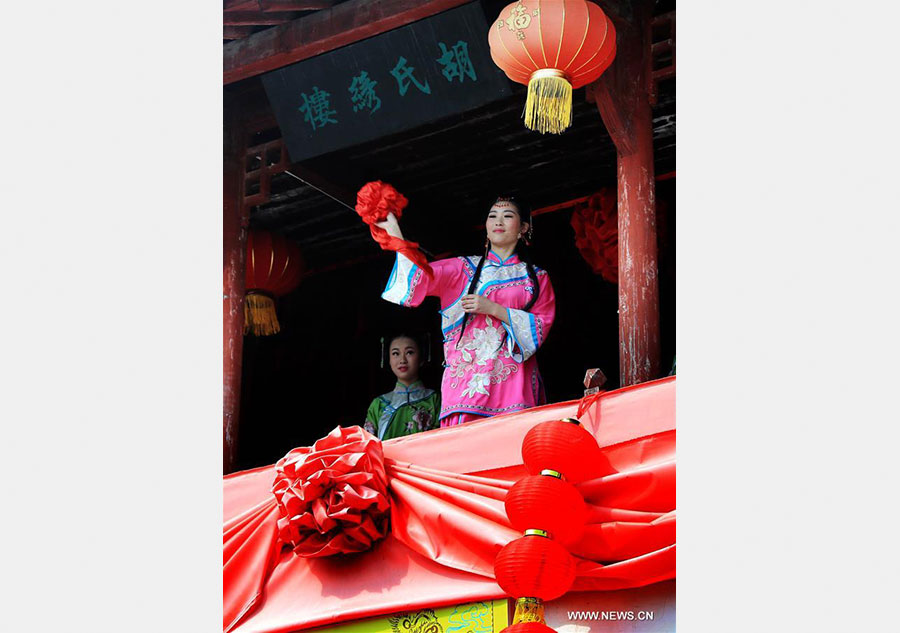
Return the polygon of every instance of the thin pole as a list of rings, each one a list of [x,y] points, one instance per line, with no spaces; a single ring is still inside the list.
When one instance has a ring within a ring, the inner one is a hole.
[[[340,204],[344,207],[356,213],[356,209],[347,204],[319,187],[318,187],[297,175],[287,170],[284,171],[284,172],[301,182],[327,196]],[[420,245],[419,248],[426,256],[432,259],[436,259],[434,255]]]

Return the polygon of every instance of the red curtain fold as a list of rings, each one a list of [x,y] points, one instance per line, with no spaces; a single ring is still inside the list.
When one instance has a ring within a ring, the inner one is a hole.
[[[493,579],[493,561],[502,546],[522,534],[509,527],[502,502],[482,497],[483,504],[472,494],[446,486],[441,490],[434,489],[432,482],[409,483],[395,478],[391,481],[392,495],[392,534],[412,550],[445,566]]]
[[[572,414],[578,402],[538,408],[466,426],[434,431],[383,443],[391,505],[391,535],[368,552],[317,559],[302,559],[283,547],[276,537],[277,508],[271,490],[275,470],[270,467],[225,477],[224,573],[225,630],[258,633],[290,631],[407,610],[495,598],[504,595],[493,579],[493,559],[502,546],[521,535],[510,527],[502,504],[507,490],[526,473],[520,457],[498,445],[496,452],[486,440],[519,441],[535,423]],[[674,378],[607,393],[590,406],[582,420],[601,445],[602,476],[578,485],[588,505],[588,524],[583,538],[572,550],[577,562],[574,591],[615,590],[646,585],[675,577],[675,487]],[[417,454],[436,457],[425,467],[405,460]],[[491,477],[469,474],[487,471],[497,473]]]
[[[665,547],[631,559],[606,565],[579,558],[576,574],[576,579],[571,591],[610,591],[643,586],[675,578],[675,545],[671,544]]]
[[[270,499],[262,502],[247,512],[225,523],[223,550],[223,630],[228,631],[248,612],[255,607],[263,591],[266,580],[274,564],[280,545],[277,539],[277,521],[279,514],[274,497],[270,495]]]

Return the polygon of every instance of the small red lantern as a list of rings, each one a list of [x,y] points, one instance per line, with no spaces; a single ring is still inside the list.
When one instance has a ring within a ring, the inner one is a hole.
[[[299,248],[296,243],[280,235],[260,230],[249,231],[247,242],[244,313],[245,319],[244,334],[252,333],[258,336],[275,334],[281,330],[275,310],[274,298],[285,294],[295,289],[300,283],[305,267]]]
[[[550,537],[569,548],[579,541],[584,529],[587,513],[582,495],[572,484],[562,480],[561,476],[558,472],[546,469],[539,475],[526,476],[515,484],[509,491],[505,500],[505,508],[511,523],[516,529],[524,531],[533,528],[543,530],[549,533]]]
[[[519,0],[503,8],[490,30],[488,37],[492,58],[511,80],[528,86],[525,114],[525,126],[540,132],[560,133],[572,124],[572,90],[595,81],[612,63],[616,50],[616,33],[612,22],[597,5],[585,0],[556,0],[542,3],[538,0]]]
[[[520,622],[506,627],[500,633],[556,633],[556,631],[542,622]]]
[[[582,427],[579,421],[573,418],[563,420],[542,422],[530,428],[523,441],[522,452],[524,464],[530,474],[537,474],[544,469],[551,469],[562,473],[568,481],[574,484],[593,478],[601,461],[602,455],[594,437]]]
[[[518,597],[525,596],[535,597],[547,601],[560,597],[570,589],[575,579],[575,562],[570,553],[558,543],[547,537],[546,533],[540,530],[528,530],[525,536],[512,541],[502,548],[495,559],[494,569],[497,582],[507,594]]]

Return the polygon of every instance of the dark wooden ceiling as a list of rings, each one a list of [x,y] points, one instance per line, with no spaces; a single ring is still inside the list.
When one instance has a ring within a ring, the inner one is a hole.
[[[348,0],[223,0],[223,42],[242,39],[260,31],[303,17],[319,10],[326,10]]]
[[[526,196],[536,209],[587,195],[616,182],[616,152],[594,103],[587,101],[584,88],[574,92],[574,125],[562,135],[542,135],[524,128],[521,116],[525,100],[525,87],[514,84],[512,96],[481,108],[422,127],[295,164],[289,170],[352,205],[355,192],[367,181],[379,179],[394,185],[411,200],[402,222],[406,234],[434,254],[472,250],[479,242],[479,227],[495,195],[512,192]],[[318,190],[284,173],[272,177],[270,201],[250,209],[250,226],[279,232],[298,242],[311,269],[322,270],[378,257],[380,252],[357,215]],[[675,170],[675,79],[659,81],[657,102],[654,108],[654,149],[657,176]],[[265,97],[258,76],[226,86],[226,90],[265,104]],[[277,127],[259,133],[250,145],[278,138]],[[657,15],[674,10],[674,2],[657,2]]]

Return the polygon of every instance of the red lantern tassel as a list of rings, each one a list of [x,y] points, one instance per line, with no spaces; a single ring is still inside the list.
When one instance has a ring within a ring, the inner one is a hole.
[[[563,71],[553,68],[536,70],[529,79],[524,117],[526,127],[541,133],[547,133],[560,134],[571,126],[573,118],[572,113],[572,85]]]
[[[271,296],[252,291],[245,296],[244,307],[244,335],[251,333],[256,336],[268,336],[280,332],[280,327],[275,308],[275,301]]]

